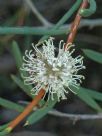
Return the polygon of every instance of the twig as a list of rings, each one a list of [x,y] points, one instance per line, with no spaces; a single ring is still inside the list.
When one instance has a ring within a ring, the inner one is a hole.
[[[80,21],[82,17],[79,13],[79,11],[78,12],[73,23],[72,22],[71,31],[67,39],[66,45],[65,46],[65,50],[69,44],[72,43],[73,43],[74,40],[77,32]],[[84,0],[79,10],[81,9],[83,9],[87,7],[88,5],[88,0]]]
[[[45,91],[42,87],[42,90],[41,88],[37,96],[33,99],[31,103],[29,104],[28,105],[20,115],[19,115],[12,121],[10,123],[6,129],[6,131],[11,132],[23,119],[33,110],[34,106],[36,106],[39,102],[45,93]]]
[[[35,6],[34,3],[33,4],[31,0],[25,0],[25,1],[29,7],[36,16],[42,23],[43,25],[47,27],[51,26],[51,23],[46,20],[40,13]]]
[[[87,27],[91,28],[99,26],[102,26],[102,18],[98,19],[83,19],[81,22],[79,27],[82,28],[80,27],[89,26]]]
[[[73,114],[63,113],[56,110],[51,110],[53,111],[49,111],[49,114],[54,116],[61,117],[69,118],[69,119],[77,121],[80,120],[91,120],[102,119],[102,114]]]
[[[70,113],[65,113],[57,111],[57,110],[54,109],[50,111],[49,110],[48,114],[51,115],[58,117],[64,118],[68,118],[68,119],[77,121],[80,120],[91,120],[102,119],[102,114],[70,114],[72,113],[68,114]],[[29,104],[29,102],[25,101],[19,101],[19,103],[25,105]],[[33,111],[36,111],[38,109],[34,108]]]
[[[89,27],[91,29],[95,27],[102,26],[102,19],[101,18],[99,19],[82,19],[79,25],[78,29],[81,29],[83,27]],[[69,31],[69,29],[71,25],[72,24],[66,24],[62,26],[61,25],[60,29],[63,28],[64,29],[68,29]]]

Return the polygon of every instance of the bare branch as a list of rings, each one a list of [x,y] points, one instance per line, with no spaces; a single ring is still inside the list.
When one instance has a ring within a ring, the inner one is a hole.
[[[67,118],[76,122],[76,121],[83,120],[91,120],[102,119],[102,114],[70,114],[72,113],[68,114],[70,113],[65,113],[57,111],[57,110],[54,109],[50,111],[49,110],[48,114],[51,115],[58,117],[65,118]],[[19,103],[25,105],[29,104],[29,102],[25,101],[19,101]],[[38,108],[34,108],[33,111],[36,111],[37,109]]]
[[[78,29],[84,27],[89,27],[91,29],[98,26],[102,26],[102,18],[98,19],[82,19],[80,24],[78,28]],[[68,24],[66,24],[61,27],[59,28],[70,28],[71,24],[66,25]]]
[[[71,114],[65,113],[63,113],[56,110],[51,110],[53,111],[49,111],[49,114],[54,116],[61,117],[69,118],[69,119],[77,121],[80,120],[91,120],[102,119],[102,114],[73,114],[69,113]]]

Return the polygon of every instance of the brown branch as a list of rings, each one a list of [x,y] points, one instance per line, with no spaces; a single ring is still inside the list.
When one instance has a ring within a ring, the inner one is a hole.
[[[79,11],[78,12],[73,23],[72,22],[71,31],[67,39],[66,45],[65,46],[65,50],[69,44],[72,43],[73,43],[74,40],[78,29],[78,27],[82,17],[79,13]],[[88,0],[83,0],[83,2],[79,10],[85,8],[88,6]]]
[[[36,106],[44,95],[45,94],[45,90],[43,89],[41,89],[38,94],[32,101],[29,105],[28,103],[28,105],[23,112],[10,123],[6,130],[10,132],[10,130],[11,132],[13,128],[14,129],[26,116],[33,110],[34,106]]]

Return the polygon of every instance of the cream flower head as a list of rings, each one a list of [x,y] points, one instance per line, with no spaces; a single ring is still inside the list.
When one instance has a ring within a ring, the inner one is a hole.
[[[83,57],[80,55],[74,58],[73,59],[72,54],[75,50],[76,49],[71,50],[71,49],[74,45],[69,46],[67,50],[64,49],[64,47],[65,43],[61,40],[59,44],[59,47],[57,55],[55,53],[55,47],[53,43],[53,39],[55,38],[50,37],[49,39],[44,41],[42,44],[42,50],[38,49],[38,47],[33,45],[33,50],[28,51],[27,49],[25,52],[25,56],[23,57],[23,61],[24,61],[22,65],[21,70],[26,71],[28,74],[28,76],[26,76],[22,75],[24,79],[24,83],[27,85],[31,84],[33,85],[33,89],[30,91],[35,95],[37,95],[41,88],[44,88],[46,85],[46,91],[45,95],[48,94],[48,100],[50,97],[53,101],[54,97],[52,97],[56,94],[57,94],[58,100],[65,99],[66,99],[66,93],[68,93],[68,89],[73,92],[70,87],[70,86],[74,86],[77,87],[80,85],[82,77],[83,78],[85,77],[83,76],[78,74],[79,70],[86,68],[83,65]]]

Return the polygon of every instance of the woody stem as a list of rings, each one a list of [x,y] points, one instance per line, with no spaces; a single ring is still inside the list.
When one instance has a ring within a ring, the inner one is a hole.
[[[67,39],[66,45],[65,46],[65,50],[67,48],[69,44],[73,43],[74,40],[78,29],[78,27],[82,17],[79,13],[79,11],[78,12],[72,24],[70,33]],[[83,4],[82,2],[80,9],[78,10],[83,9],[87,7],[88,5],[88,0],[83,0]]]
[[[7,129],[11,131],[11,130],[17,126],[28,114],[33,110],[34,106],[36,106],[44,95],[45,94],[45,90],[43,89],[41,89],[38,94],[32,101],[25,109],[23,112],[10,123]]]

